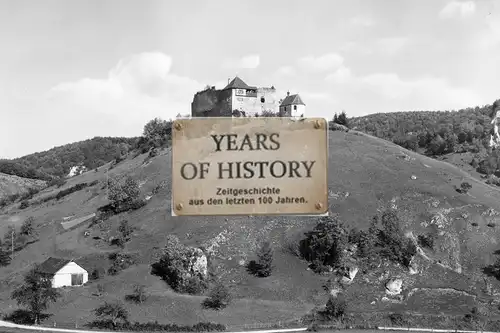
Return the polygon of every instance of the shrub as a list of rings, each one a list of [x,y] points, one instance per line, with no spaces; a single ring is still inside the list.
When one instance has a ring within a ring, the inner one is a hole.
[[[73,186],[69,188],[60,191],[55,195],[56,200],[59,200],[66,196],[78,191],[79,191],[87,187],[88,185],[88,184],[84,182],[85,183],[80,183]]]
[[[418,236],[418,240],[419,244],[423,247],[426,247],[432,250],[434,248],[434,244],[435,238],[434,234],[430,233],[426,235],[420,235]]]
[[[166,240],[166,244],[158,261],[152,264],[152,269],[151,273],[160,277],[174,290],[181,293],[198,294],[207,289],[207,284],[206,277],[202,275],[202,273],[193,269],[192,264],[192,260],[196,250],[192,248],[185,247],[179,240],[178,238],[172,235],[168,235]]]
[[[399,313],[393,313],[388,316],[392,324],[393,325],[401,327],[406,326],[408,325],[408,321],[403,314]]]
[[[221,332],[226,330],[225,325],[207,322],[203,322],[192,325],[181,326],[174,324],[161,324],[156,321],[155,322],[141,323],[136,322],[132,323],[128,322],[116,322],[114,325],[111,320],[107,319],[108,320],[98,320],[85,324],[89,328],[94,328],[104,330],[135,331],[133,332],[150,331],[177,332]]]
[[[347,306],[347,302],[345,300],[342,296],[334,297],[335,296],[330,296],[326,304],[325,310],[323,311],[323,315],[327,321],[328,320],[341,319],[343,318],[346,311]]]
[[[118,230],[120,232],[121,236],[125,242],[129,241],[132,234],[134,230],[134,228],[130,226],[127,220],[122,220],[120,223]]]
[[[113,327],[116,327],[119,320],[128,321],[128,315],[129,315],[127,311],[122,304],[118,303],[110,303],[106,302],[94,310],[95,315],[100,318],[105,318],[111,321]]]
[[[128,176],[125,181],[126,182],[121,183],[114,178],[109,179],[108,183],[109,189],[108,199],[110,200],[113,207],[119,207],[125,205],[129,205],[134,202],[138,199],[140,194],[140,190],[138,182],[132,178],[133,177]]]
[[[260,277],[267,277],[271,275],[273,268],[273,250],[269,241],[264,241],[261,245],[257,253],[258,260],[257,262],[253,260],[248,263],[247,269],[250,273]]]
[[[218,310],[227,307],[231,301],[231,295],[227,287],[221,283],[217,283],[210,292],[209,296],[203,302],[204,307],[213,309]]]
[[[66,184],[66,180],[63,178],[54,178],[48,182],[47,186],[50,187],[54,186],[58,188],[59,188]]]
[[[497,225],[496,224],[492,222],[491,222],[487,224],[488,227],[493,228]]]
[[[24,209],[28,208],[29,206],[29,202],[27,200],[23,200],[25,201],[22,201],[19,207],[19,209],[23,210]]]
[[[116,275],[121,271],[135,264],[135,260],[131,255],[122,253],[112,253],[109,257],[109,258],[112,262],[111,266],[108,270],[108,274],[111,275]]]
[[[329,217],[322,217],[313,230],[305,234],[306,238],[300,241],[299,248],[302,258],[314,264],[315,267],[328,266],[335,268],[342,266],[343,262],[344,254],[343,252],[346,247],[348,240],[348,236],[343,224],[339,221],[332,217],[328,216]]]
[[[467,182],[462,182],[459,189],[457,189],[457,191],[464,194],[468,193],[468,192],[472,187],[473,186],[469,183]]]
[[[126,300],[128,300],[136,303],[140,303],[142,304],[148,297],[147,292],[146,294],[145,286],[137,284],[133,286],[133,290],[131,294],[125,296]]]
[[[23,235],[29,236],[33,236],[35,234],[34,219],[33,217],[28,217],[23,223],[21,227],[20,233]]]

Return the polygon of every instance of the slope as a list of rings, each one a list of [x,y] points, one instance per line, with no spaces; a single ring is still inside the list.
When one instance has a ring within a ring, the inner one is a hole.
[[[7,196],[18,194],[26,193],[30,188],[34,188],[39,189],[45,186],[46,182],[41,180],[32,179],[0,173],[0,199],[1,199]]]
[[[201,321],[214,321],[238,328],[245,324],[258,322],[265,323],[297,319],[316,306],[323,305],[329,294],[322,289],[329,275],[314,274],[290,249],[318,222],[316,218],[292,217],[170,217],[170,151],[166,149],[152,159],[145,154],[128,158],[109,171],[108,176],[130,174],[140,182],[143,195],[152,196],[146,206],[136,211],[111,218],[104,228],[90,228],[87,222],[65,232],[59,225],[65,217],[78,218],[94,213],[99,207],[107,203],[105,182],[109,165],[70,179],[63,189],[84,182],[100,182],[63,198],[32,205],[22,212],[13,206],[7,207],[0,216],[0,226],[9,223],[19,226],[26,217],[33,216],[38,224],[39,240],[17,253],[11,266],[0,268],[1,280],[0,301],[7,308],[15,309],[15,303],[9,299],[10,290],[20,281],[29,264],[42,261],[51,255],[79,258],[79,263],[90,272],[97,268],[110,267],[105,255],[118,249],[106,241],[115,234],[120,219],[127,219],[137,230],[123,251],[135,254],[139,261],[116,276],[106,276],[83,287],[63,290],[64,297],[48,310],[57,322],[85,322],[93,319],[92,310],[105,300],[122,299],[136,282],[146,285],[150,298],[142,305],[126,304],[131,314],[131,320],[169,322],[188,324]],[[418,274],[411,274],[401,267],[386,263],[373,271],[359,272],[347,290],[350,311],[414,311],[422,313],[465,313],[478,301],[491,299],[491,295],[500,287],[498,281],[483,274],[482,268],[494,261],[497,244],[498,228],[487,226],[499,222],[495,212],[500,210],[500,191],[476,180],[459,168],[406,150],[392,143],[355,131],[330,133],[329,177],[330,211],[351,227],[366,229],[376,212],[390,204],[399,211],[405,231],[416,237],[434,227],[440,231],[435,251],[424,250],[418,258]],[[177,294],[158,278],[150,274],[152,259],[168,234],[177,235],[185,244],[212,249],[212,265],[235,296],[234,304],[219,312],[202,309],[200,305],[202,297]],[[257,243],[267,236],[274,242],[276,267],[272,277],[257,278],[247,274],[242,264],[253,258]],[[393,300],[386,299],[384,281],[394,277],[402,278],[404,293]],[[464,181],[471,183],[473,188],[466,195],[457,193],[455,187]],[[34,200],[53,195],[58,189],[49,188],[38,194]],[[95,294],[98,282],[104,286],[105,292],[101,297]],[[485,280],[493,289],[489,294],[484,291]]]

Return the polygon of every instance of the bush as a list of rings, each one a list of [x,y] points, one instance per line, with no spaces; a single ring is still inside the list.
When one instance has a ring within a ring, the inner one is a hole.
[[[326,304],[325,310],[323,311],[323,315],[326,320],[342,319],[344,317],[346,310],[347,306],[347,302],[345,300],[342,296],[335,297],[331,295]]]
[[[192,263],[192,259],[196,254],[196,250],[192,248],[186,247],[181,243],[177,237],[169,235],[166,240],[166,244],[158,261],[152,264],[152,269],[151,274],[159,276],[174,290],[181,293],[198,294],[206,290],[207,286],[206,278],[201,272],[193,270]]]
[[[132,293],[128,295],[125,296],[126,300],[131,301],[135,303],[140,303],[142,304],[148,297],[147,293],[145,289],[145,286],[136,284],[138,285],[134,285]]]
[[[54,178],[48,182],[47,186],[50,187],[54,186],[58,188],[59,188],[66,184],[66,180],[63,178]]]
[[[400,327],[407,326],[409,322],[408,320],[403,314],[399,313],[393,313],[388,316],[390,321],[392,325]]]
[[[430,234],[424,235],[419,235],[418,237],[418,241],[420,245],[420,246],[428,248],[432,250],[434,248],[434,244],[435,238],[434,234],[428,233]]]
[[[342,266],[344,255],[344,249],[346,248],[348,240],[348,236],[343,224],[339,221],[332,217],[328,216],[329,217],[322,217],[312,231],[306,233],[304,239],[299,242],[299,250],[302,258],[314,264],[315,267],[329,266],[335,268]]]
[[[133,177],[128,176],[123,183],[120,182],[114,178],[109,179],[108,183],[109,189],[108,199],[110,200],[113,207],[117,207],[126,206],[138,200],[140,194],[140,190],[138,182],[132,178]]]
[[[66,196],[78,191],[79,191],[87,187],[88,185],[88,184],[84,182],[85,183],[80,183],[73,186],[69,188],[60,191],[55,195],[56,200],[59,200]]]
[[[111,275],[116,275],[121,271],[135,264],[135,260],[131,255],[122,253],[112,253],[109,257],[109,258],[112,262],[111,266],[108,270],[108,274]]]
[[[217,310],[222,309],[228,306],[231,301],[231,295],[227,287],[221,283],[217,283],[214,287],[210,292],[209,297],[203,301],[203,307],[209,308]]]
[[[460,193],[466,194],[472,187],[473,186],[469,183],[467,182],[462,182],[459,189],[456,190]]]
[[[247,266],[247,270],[252,274],[261,277],[267,277],[271,275],[273,268],[273,263],[272,265],[273,257],[273,250],[271,247],[270,242],[266,241],[261,244],[261,245],[257,253],[258,260],[257,262],[253,260],[249,262]]]
[[[174,324],[159,324],[156,320],[155,322],[143,323],[133,322],[135,323],[126,322],[122,323],[120,322],[114,323],[109,319],[107,320],[96,320],[85,325],[86,327],[104,330],[135,331],[135,332],[148,331],[178,332],[221,332],[226,330],[225,325],[207,322],[200,323],[193,325],[188,325],[182,326]]]
[[[28,208],[29,206],[29,202],[27,200],[23,200],[25,201],[22,201],[19,207],[19,209],[23,210],[24,209]]]

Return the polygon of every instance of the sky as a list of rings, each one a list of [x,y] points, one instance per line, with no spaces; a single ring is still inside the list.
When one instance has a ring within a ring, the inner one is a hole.
[[[280,94],[299,93],[306,105],[306,116],[332,118],[334,113],[344,110],[349,117],[381,112],[421,110],[452,110],[489,104],[500,97],[500,0],[461,1],[439,0],[316,0],[311,2],[291,0],[216,1],[198,0],[133,0],[18,0],[0,2],[0,158],[13,158],[97,136],[140,136],[145,122],[156,117],[167,119],[189,114],[193,95],[207,84],[223,88],[236,74],[251,86],[276,87]]]

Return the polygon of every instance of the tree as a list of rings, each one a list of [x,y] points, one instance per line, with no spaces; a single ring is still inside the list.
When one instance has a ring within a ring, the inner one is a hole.
[[[0,267],[4,267],[9,265],[11,262],[11,258],[9,255],[9,251],[5,250],[2,246],[1,241],[0,244]]]
[[[110,321],[115,329],[120,319],[127,323],[129,314],[125,308],[121,303],[116,302],[112,303],[106,302],[94,310],[95,315],[100,318],[105,318]]]
[[[33,236],[35,233],[34,222],[34,218],[32,217],[28,217],[23,223],[21,227],[20,233],[23,235],[28,236]]]
[[[266,242],[263,242],[257,254],[258,260],[258,264],[260,268],[259,273],[260,276],[265,277],[270,276],[272,272],[273,268],[273,250],[270,242],[268,241],[264,241]]]
[[[145,287],[146,286],[137,284],[133,286],[133,290],[131,294],[126,296],[126,299],[130,300],[136,303],[141,303],[141,304],[146,300],[148,296],[145,289]]]
[[[339,115],[337,121],[338,124],[343,125],[347,127],[349,127],[348,120],[345,111],[342,111]]]
[[[118,229],[121,234],[121,235],[125,242],[130,240],[130,237],[134,230],[133,227],[130,226],[127,220],[122,220],[120,223],[119,227]]]
[[[345,313],[347,306],[345,299],[341,296],[333,297],[335,296],[330,296],[326,304],[326,305],[325,309],[323,313],[325,316],[327,320],[340,319],[342,319]]]
[[[210,292],[209,296],[203,302],[203,306],[209,308],[217,310],[222,309],[228,306],[231,301],[232,297],[227,287],[223,284],[219,282],[214,286]]]
[[[468,192],[472,187],[472,185],[470,183],[466,182],[462,182],[460,186],[461,193],[465,193],[464,194],[468,193]]]
[[[44,274],[39,271],[37,266],[36,266],[30,270],[24,278],[24,283],[13,291],[11,295],[12,299],[16,300],[19,305],[27,307],[33,316],[35,325],[40,323],[40,316],[44,310],[46,310],[51,302],[56,302],[61,295],[57,289],[53,288],[50,280]]]
[[[140,190],[138,182],[132,178],[133,177],[128,176],[123,184],[114,178],[110,178],[108,183],[109,189],[108,199],[111,201],[113,206],[117,207],[123,204],[129,204],[134,201],[138,199],[140,194]]]
[[[144,127],[143,131],[143,135],[150,144],[154,147],[159,147],[167,143],[170,138],[171,132],[171,122],[169,121],[163,120],[159,118],[155,118],[147,123]]]
[[[341,268],[344,261],[344,249],[346,248],[348,240],[348,234],[343,224],[338,220],[333,217],[327,216],[329,217],[322,217],[313,230],[306,233],[305,238],[300,241],[299,248],[301,255],[304,259],[312,263],[313,269],[316,271],[321,271],[326,265],[335,268]]]

